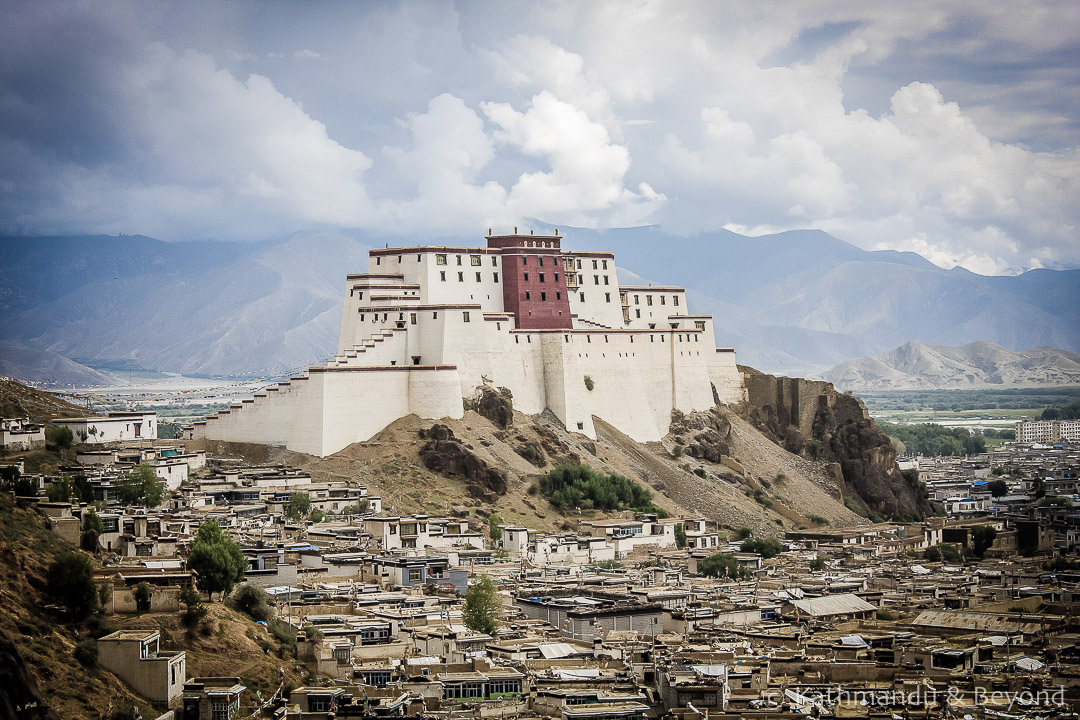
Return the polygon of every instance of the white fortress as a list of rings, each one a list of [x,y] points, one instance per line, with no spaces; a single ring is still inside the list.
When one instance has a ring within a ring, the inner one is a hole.
[[[667,433],[673,408],[684,412],[705,411],[719,401],[740,402],[745,394],[733,349],[715,347],[712,316],[689,314],[683,287],[619,286],[612,252],[570,252],[561,248],[561,237],[517,234],[488,236],[486,247],[402,247],[370,251],[368,273],[348,275],[338,352],[326,365],[310,367],[306,376],[292,378],[188,428],[186,437],[277,445],[322,457],[369,438],[397,419],[413,413],[425,419],[460,418],[483,385],[511,390],[515,409],[531,415],[550,410],[571,430],[595,438],[594,417],[604,420],[639,442],[659,440]]]

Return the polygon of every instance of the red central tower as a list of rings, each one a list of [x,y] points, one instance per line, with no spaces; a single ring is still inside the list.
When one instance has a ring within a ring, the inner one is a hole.
[[[561,247],[561,237],[557,235],[519,235],[516,230],[513,235],[488,235],[488,248],[499,249],[502,258],[504,311],[515,315],[517,329],[571,329],[572,325]]]

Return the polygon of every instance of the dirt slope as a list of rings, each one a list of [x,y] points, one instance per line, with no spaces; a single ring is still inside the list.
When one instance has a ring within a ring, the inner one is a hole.
[[[512,424],[504,429],[472,410],[461,420],[439,420],[478,462],[505,471],[505,491],[476,495],[474,482],[464,477],[448,477],[427,468],[421,454],[428,440],[421,434],[435,423],[412,416],[397,420],[368,442],[357,443],[332,456],[318,458],[266,446],[198,441],[192,445],[219,455],[243,456],[249,462],[282,462],[307,469],[316,481],[352,480],[367,486],[371,494],[382,497],[385,511],[399,513],[423,512],[434,515],[494,510],[505,523],[518,523],[542,530],[572,529],[578,520],[612,516],[596,512],[563,514],[550,506],[544,498],[527,490],[539,477],[560,462],[581,462],[606,473],[616,472],[646,483],[657,493],[655,503],[673,515],[704,516],[725,528],[752,527],[760,534],[776,534],[785,529],[815,526],[807,514],[825,518],[835,527],[862,523],[866,520],[844,507],[837,470],[792,454],[772,442],[730,409],[722,406],[687,423],[726,430],[706,429],[730,446],[726,454],[744,467],[742,472],[709,459],[675,455],[679,439],[673,434],[662,443],[638,444],[597,418],[598,440],[567,431],[550,413],[531,417],[514,411]],[[697,430],[682,439],[688,442]]]

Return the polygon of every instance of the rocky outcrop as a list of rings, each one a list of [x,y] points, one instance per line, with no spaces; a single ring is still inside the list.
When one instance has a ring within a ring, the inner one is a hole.
[[[15,643],[0,629],[0,717],[30,720],[60,720],[57,712],[51,708],[43,698],[35,681]]]
[[[505,429],[513,423],[513,396],[509,389],[502,387],[497,390],[487,386],[482,386],[478,391],[478,397],[475,404],[475,409],[477,413],[486,418],[499,428]]]
[[[428,469],[448,477],[459,477],[465,480],[469,494],[476,498],[491,502],[507,492],[507,484],[505,474],[477,455],[470,446],[456,438],[452,430],[444,425],[436,424],[429,429],[420,431],[420,436],[428,441],[419,451],[420,458]]]
[[[697,413],[690,415],[685,415],[679,411],[673,411],[670,432],[674,437],[675,442],[683,446],[685,454],[691,457],[714,463],[721,463],[729,453],[729,441],[731,430],[730,424],[715,408],[707,413]]]
[[[767,375],[740,365],[748,395],[742,414],[769,439],[791,452],[807,458],[838,465],[842,473],[846,500],[854,500],[865,510],[888,517],[922,516],[932,511],[925,487],[904,477],[897,466],[895,451],[886,435],[869,416],[861,401],[852,395],[838,393],[831,383]]]

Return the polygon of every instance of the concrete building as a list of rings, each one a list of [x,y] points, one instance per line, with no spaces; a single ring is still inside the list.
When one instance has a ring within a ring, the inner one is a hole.
[[[570,429],[594,438],[593,417],[600,417],[638,441],[657,441],[667,433],[672,410],[692,412],[743,399],[745,393],[732,349],[715,347],[712,317],[689,314],[682,287],[619,287],[612,253],[563,251],[560,236],[513,235],[489,235],[486,247],[405,247],[370,251],[369,273],[348,275],[338,352],[333,359],[188,428],[185,437],[282,445],[293,450],[323,457],[371,436],[396,419],[412,414],[431,419],[463,417],[463,405],[484,385],[509,388],[516,409],[532,415],[549,409]]]
[[[1069,420],[1043,420],[1015,423],[1016,442],[1031,443],[1041,443],[1074,442],[1080,441],[1080,419],[1073,419]]]
[[[186,678],[186,654],[182,651],[161,651],[159,631],[135,630],[121,630],[99,638],[97,642],[100,664],[133,688],[138,694],[156,704],[167,705],[180,697]]]
[[[0,418],[0,447],[9,450],[29,450],[45,446],[44,425],[31,422],[28,417],[19,418]]]
[[[144,439],[154,440],[157,436],[157,412],[122,412],[116,411],[104,416],[58,418],[53,421],[56,425],[70,428],[78,442],[97,444]]]

